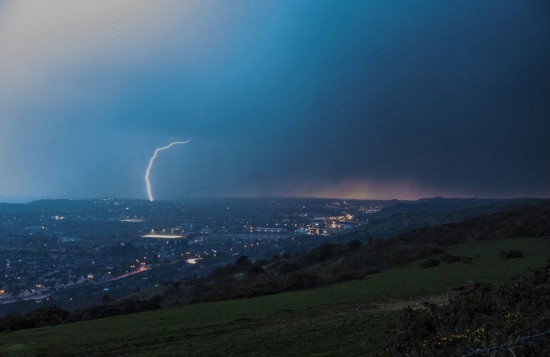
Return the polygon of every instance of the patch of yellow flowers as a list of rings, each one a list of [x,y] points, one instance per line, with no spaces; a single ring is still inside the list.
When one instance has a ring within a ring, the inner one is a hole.
[[[468,340],[473,342],[477,344],[481,343],[486,332],[486,328],[481,327],[474,330],[467,329],[465,334],[456,334],[445,336],[440,337],[438,343],[442,345],[445,344],[453,344],[461,341]]]

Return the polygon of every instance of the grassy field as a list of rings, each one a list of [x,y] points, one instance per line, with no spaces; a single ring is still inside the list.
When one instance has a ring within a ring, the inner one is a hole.
[[[550,256],[550,240],[538,239],[515,239],[498,241],[471,243],[448,248],[447,253],[464,256],[480,256],[471,264],[457,263],[445,264],[432,268],[420,268],[417,262],[372,275],[365,279],[308,290],[247,299],[198,304],[85,322],[0,334],[0,355],[6,355],[164,355],[302,355],[307,353],[318,355],[363,355],[382,350],[398,327],[398,312],[379,308],[377,303],[442,292],[459,285],[466,280],[472,280],[499,283],[528,269],[544,265]],[[498,252],[511,249],[523,250],[524,258],[502,259]]]

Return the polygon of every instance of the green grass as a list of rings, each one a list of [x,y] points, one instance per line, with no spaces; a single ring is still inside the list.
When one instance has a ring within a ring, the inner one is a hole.
[[[459,285],[466,280],[472,280],[499,283],[528,269],[544,265],[550,255],[550,241],[542,239],[515,239],[498,241],[471,243],[448,248],[448,253],[464,256],[480,256],[471,264],[457,263],[445,264],[432,268],[420,268],[418,262],[388,270],[364,279],[314,289],[246,299],[188,305],[179,307],[85,322],[0,334],[0,355],[6,355],[182,355],[338,355],[364,355],[379,351],[394,334],[397,327],[398,313],[373,308],[372,302],[442,292]],[[502,259],[498,252],[517,248],[524,252],[524,257],[517,259]]]

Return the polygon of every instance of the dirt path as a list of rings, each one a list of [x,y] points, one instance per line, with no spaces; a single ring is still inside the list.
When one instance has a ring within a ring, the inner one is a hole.
[[[373,309],[377,309],[385,311],[394,311],[401,310],[405,308],[421,309],[425,308],[423,304],[428,303],[440,305],[446,304],[448,302],[448,298],[447,293],[439,293],[423,296],[413,297],[406,299],[392,299],[387,301],[381,302],[376,302],[372,304]]]

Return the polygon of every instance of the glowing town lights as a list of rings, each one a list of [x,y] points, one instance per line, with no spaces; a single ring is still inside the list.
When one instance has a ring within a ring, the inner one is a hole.
[[[145,180],[146,184],[148,198],[150,202],[154,202],[150,180],[149,178],[152,167],[157,156],[160,151],[167,150],[176,145],[181,145],[189,143],[190,139],[185,141],[177,142],[173,142],[166,146],[158,148],[155,150],[153,155],[150,159],[149,164],[146,170],[145,176]]]

